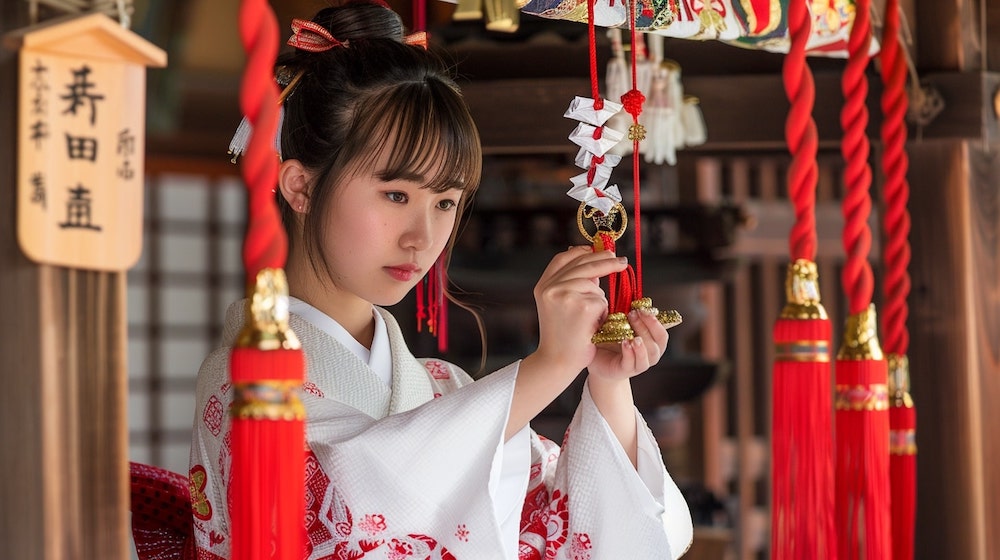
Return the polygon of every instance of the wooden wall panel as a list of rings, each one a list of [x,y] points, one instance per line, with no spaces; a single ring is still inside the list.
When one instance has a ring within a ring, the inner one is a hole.
[[[0,289],[4,314],[0,326],[0,427],[0,549],[0,558],[43,560],[97,559],[122,560],[129,558],[129,510],[125,389],[125,274],[74,271],[30,262],[22,255],[16,240],[15,126],[16,122],[17,53],[0,48],[0,205],[5,219],[0,219]],[[27,3],[5,2],[0,5],[0,32],[25,25]]]
[[[972,261],[970,296],[970,329],[974,333],[969,342],[971,351],[977,358],[976,369],[979,374],[978,408],[982,416],[980,423],[982,474],[981,494],[984,523],[984,558],[1000,558],[1000,478],[993,467],[1000,464],[1000,439],[995,430],[1000,423],[997,405],[1000,401],[1000,185],[1000,153],[995,145],[985,148],[971,143],[967,148],[970,171],[969,182],[969,219],[967,223],[969,238],[969,251]]]
[[[912,390],[918,413],[918,487],[916,548],[919,558],[972,558],[985,560],[985,523],[981,506],[983,498],[982,423],[979,388],[981,375],[976,350],[974,272],[977,266],[971,261],[968,171],[965,161],[966,151],[961,143],[921,143],[910,148],[912,246],[910,316],[909,320]]]

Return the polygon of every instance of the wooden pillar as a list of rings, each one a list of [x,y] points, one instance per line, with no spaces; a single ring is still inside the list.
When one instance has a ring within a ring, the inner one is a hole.
[[[129,505],[127,459],[125,329],[125,273],[84,272],[30,263],[19,250],[16,235],[16,150],[17,52],[0,48],[0,209],[0,293],[3,315],[0,325],[0,427],[0,558],[52,560],[85,558],[128,559]],[[26,2],[0,3],[0,31],[4,32],[27,25]]]
[[[957,138],[909,143],[910,166],[912,243],[910,314],[908,324],[911,337],[909,351],[913,395],[917,409],[918,472],[916,554],[919,559],[953,558],[988,559],[1000,557],[1000,445],[996,433],[1000,420],[1000,302],[1000,152],[996,142],[997,118],[991,98],[996,92],[993,75],[980,73],[998,67],[996,57],[983,57],[1000,52],[1000,8],[990,2],[947,1],[914,3],[910,21],[916,23],[916,68],[923,76],[942,71],[969,85],[947,93],[945,111],[962,110],[979,130]],[[946,127],[955,121],[943,114],[926,128]]]
[[[995,146],[989,151],[971,143],[947,141],[912,145],[911,149],[912,279],[909,325],[911,335],[910,358],[913,393],[918,413],[918,489],[916,547],[918,558],[952,558],[989,559],[1000,556],[1000,473],[995,468],[1000,456],[995,426],[1000,425],[1000,360],[1000,199],[997,187],[1000,182],[1000,157]]]

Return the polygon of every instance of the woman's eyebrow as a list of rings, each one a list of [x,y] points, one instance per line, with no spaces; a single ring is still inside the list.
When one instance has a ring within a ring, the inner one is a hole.
[[[416,172],[401,170],[391,173],[387,170],[375,172],[375,176],[383,180],[402,180],[422,184],[425,182],[425,175]]]

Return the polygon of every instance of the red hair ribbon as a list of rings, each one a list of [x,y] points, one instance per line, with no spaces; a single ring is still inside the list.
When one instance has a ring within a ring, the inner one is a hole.
[[[291,27],[293,34],[288,40],[287,44],[299,49],[311,52],[322,52],[338,46],[348,47],[348,41],[342,42],[333,37],[329,30],[315,22],[296,18],[292,20]]]
[[[403,42],[408,45],[419,46],[426,50],[428,47],[428,37],[426,32],[422,31],[417,31],[404,37]]]

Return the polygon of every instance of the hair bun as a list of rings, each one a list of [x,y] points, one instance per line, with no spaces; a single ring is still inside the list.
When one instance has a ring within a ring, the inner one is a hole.
[[[380,0],[353,0],[338,6],[324,8],[313,17],[312,21],[324,27],[339,41],[348,41],[358,39],[386,39],[398,41],[402,41],[404,36],[404,30],[401,18],[384,2]]]

